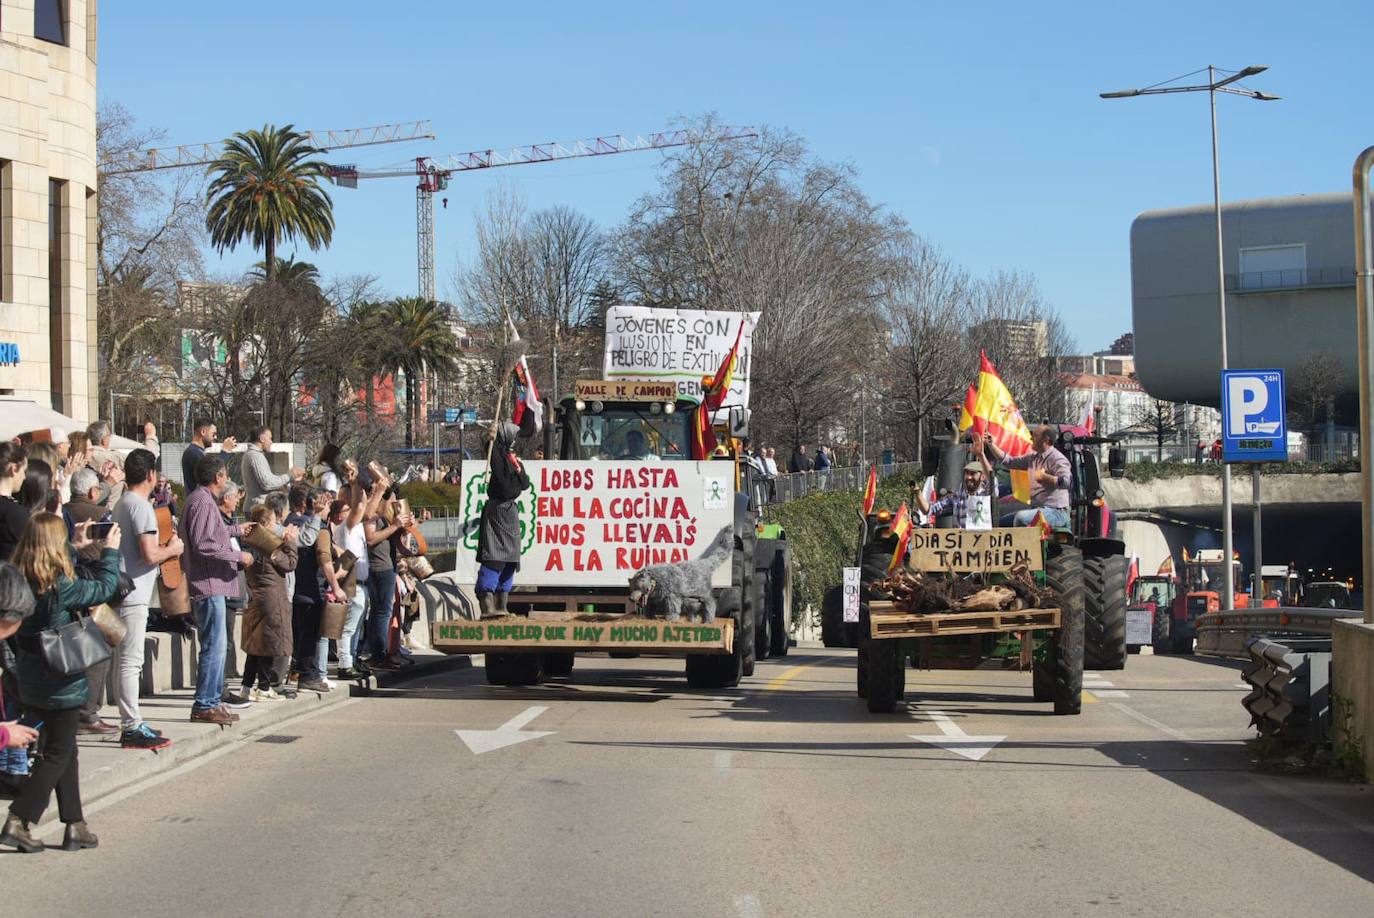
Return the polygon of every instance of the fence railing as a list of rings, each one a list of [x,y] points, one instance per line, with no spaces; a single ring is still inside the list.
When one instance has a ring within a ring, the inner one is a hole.
[[[1356,278],[1354,266],[1282,269],[1226,274],[1226,287],[1228,291],[1242,292],[1325,287],[1354,286]]]
[[[774,478],[756,481],[757,491],[756,498],[761,505],[780,504],[814,493],[829,491],[860,491],[866,486],[869,465],[832,468],[827,470],[780,474]],[[898,474],[906,474],[913,478],[920,477],[920,464],[915,462],[905,462],[877,466],[880,478]]]

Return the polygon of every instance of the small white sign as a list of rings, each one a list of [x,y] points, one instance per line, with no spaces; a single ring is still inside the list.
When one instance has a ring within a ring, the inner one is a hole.
[[[968,498],[966,502],[966,512],[965,529],[987,530],[992,528],[991,498],[987,495],[975,495]]]
[[[860,618],[861,570],[856,567],[844,567],[843,572],[843,622],[848,623],[858,623]]]
[[[714,510],[729,509],[729,500],[733,493],[731,481],[727,478],[720,478],[708,477],[703,480],[703,508],[707,510]]]
[[[1149,609],[1127,609],[1126,614],[1126,644],[1136,646],[1143,646],[1150,645],[1153,639],[1152,618]],[[1167,610],[1160,608],[1157,614],[1167,614]]]

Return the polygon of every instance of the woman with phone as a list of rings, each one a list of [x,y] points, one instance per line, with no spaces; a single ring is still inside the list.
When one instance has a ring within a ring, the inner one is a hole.
[[[39,645],[40,632],[70,624],[81,610],[108,601],[118,589],[120,530],[116,524],[99,544],[100,554],[95,579],[78,579],[73,568],[64,521],[55,514],[39,512],[29,520],[11,559],[25,578],[36,600],[33,614],[23,621],[17,631],[19,687],[26,722],[43,724],[39,737],[40,760],[11,807],[0,834],[0,843],[30,854],[43,851],[45,846],[32,835],[32,826],[38,822],[56,789],[60,819],[66,826],[62,848],[69,851],[96,847],[99,841],[86,825],[79,791],[77,729],[89,689],[84,671],[65,676],[48,667]],[[72,546],[80,550],[89,540],[85,527],[79,528]]]

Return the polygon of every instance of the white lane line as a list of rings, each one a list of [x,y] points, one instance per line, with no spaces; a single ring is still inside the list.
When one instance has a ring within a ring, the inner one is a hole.
[[[1141,713],[1126,705],[1118,702],[1113,702],[1112,706],[1131,717],[1154,728],[1171,737],[1184,742],[1193,742],[1191,738],[1184,733],[1161,722]]]
[[[1238,683],[1233,685],[1234,688],[1243,689],[1249,690],[1253,687],[1247,683]]]
[[[759,900],[756,895],[745,893],[735,894],[733,902],[736,912],[741,918],[764,918],[765,913]]]
[[[713,767],[718,771],[725,771],[732,767],[733,752],[728,750],[720,750],[715,753]]]
[[[1127,692],[1119,690],[1104,690],[1095,688],[1091,690],[1098,698],[1127,698],[1131,696]]]
[[[1115,686],[1112,682],[1104,680],[1085,680],[1083,682],[1084,687],[1097,688],[1111,688]]]

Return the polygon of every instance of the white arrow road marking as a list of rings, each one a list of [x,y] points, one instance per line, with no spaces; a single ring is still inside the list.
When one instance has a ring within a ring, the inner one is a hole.
[[[547,706],[531,706],[494,730],[454,730],[455,734],[461,739],[474,754],[478,755],[530,740],[552,735],[554,731],[522,731],[521,728],[549,709]]]
[[[940,747],[974,761],[979,761],[998,744],[1007,738],[1006,735],[967,735],[945,712],[935,711],[927,711],[928,716],[941,730],[942,736],[924,735],[910,735],[913,739]]]

